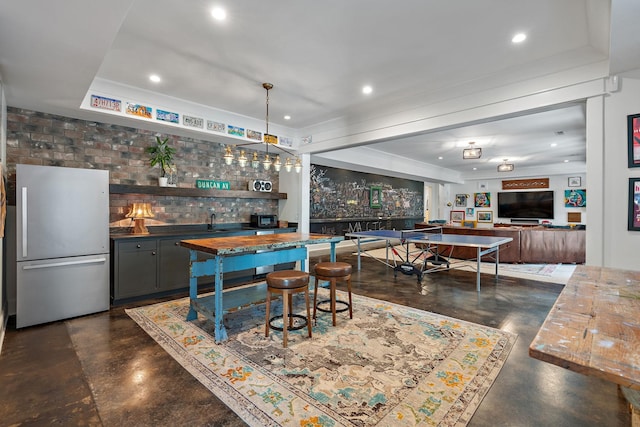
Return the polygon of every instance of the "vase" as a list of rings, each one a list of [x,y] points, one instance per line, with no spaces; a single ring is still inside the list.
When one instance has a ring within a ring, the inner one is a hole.
[[[168,185],[168,178],[166,177],[159,177],[158,180],[159,186],[162,187],[167,187]]]

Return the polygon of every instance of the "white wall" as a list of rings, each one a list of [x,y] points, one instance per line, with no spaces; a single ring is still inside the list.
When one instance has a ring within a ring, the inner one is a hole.
[[[622,78],[621,83],[621,90],[604,98],[604,149],[603,158],[604,170],[601,178],[604,189],[604,216],[602,226],[603,265],[610,267],[640,271],[640,264],[638,252],[640,248],[640,231],[627,231],[628,198],[628,179],[632,177],[640,177],[640,168],[628,168],[627,151],[627,115],[640,113],[640,79]],[[589,175],[589,180],[598,178]]]
[[[502,179],[491,179],[489,180],[468,181],[463,184],[446,184],[449,188],[449,199],[444,202],[445,208],[443,217],[434,219],[444,219],[449,220],[449,214],[451,210],[464,210],[467,208],[455,207],[455,198],[456,194],[468,194],[471,196],[467,203],[466,207],[474,208],[474,217],[464,217],[468,220],[476,220],[476,210],[493,211],[493,223],[510,223],[511,220],[507,218],[499,218],[497,211],[497,192],[508,191],[502,189]],[[586,208],[566,208],[564,202],[564,194],[565,190],[576,189],[586,189],[586,174],[548,175],[542,173],[538,178],[549,178],[549,188],[543,190],[550,190],[554,191],[554,219],[549,221],[554,225],[568,225],[567,216],[567,212],[581,212],[581,219],[580,224],[587,224],[587,219]],[[491,206],[488,208],[475,208],[473,198],[476,192],[489,192],[491,197]],[[582,185],[579,187],[568,187],[568,178],[580,176]],[[450,207],[445,206],[447,202],[451,202],[454,206]],[[587,189],[587,207],[589,204],[589,192]],[[479,227],[488,226],[492,224],[478,224]],[[504,179],[509,180],[513,179],[506,174]],[[487,187],[481,190],[480,184]]]

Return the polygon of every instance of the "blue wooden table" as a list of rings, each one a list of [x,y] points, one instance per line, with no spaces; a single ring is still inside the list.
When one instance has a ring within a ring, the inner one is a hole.
[[[184,240],[179,243],[190,250],[190,308],[186,321],[195,320],[199,314],[214,322],[214,337],[216,342],[226,341],[228,337],[223,321],[224,314],[258,304],[266,301],[266,284],[261,282],[223,292],[223,272],[238,271],[263,266],[300,261],[303,270],[304,262],[307,258],[307,244],[330,243],[330,253],[331,261],[335,261],[335,244],[345,237],[318,234],[298,233],[278,233],[273,234],[250,236],[237,236]],[[211,295],[198,297],[197,278],[203,276],[214,276],[215,291]],[[199,253],[211,254],[213,258],[198,260]]]

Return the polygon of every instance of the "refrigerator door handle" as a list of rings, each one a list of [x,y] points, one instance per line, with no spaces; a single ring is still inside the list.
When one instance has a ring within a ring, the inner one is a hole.
[[[31,265],[24,266],[22,270],[29,270],[56,267],[86,264],[101,263],[108,261],[103,257],[101,258],[91,259],[87,260],[75,261],[70,261],[54,263],[43,264]]]
[[[22,237],[22,257],[26,259],[28,254],[27,247],[27,187],[22,187],[21,192],[22,190]]]

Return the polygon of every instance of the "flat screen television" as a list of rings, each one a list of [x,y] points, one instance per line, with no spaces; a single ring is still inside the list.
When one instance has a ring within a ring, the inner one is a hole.
[[[509,192],[498,192],[498,217],[516,219],[554,219],[554,191],[511,191]]]

